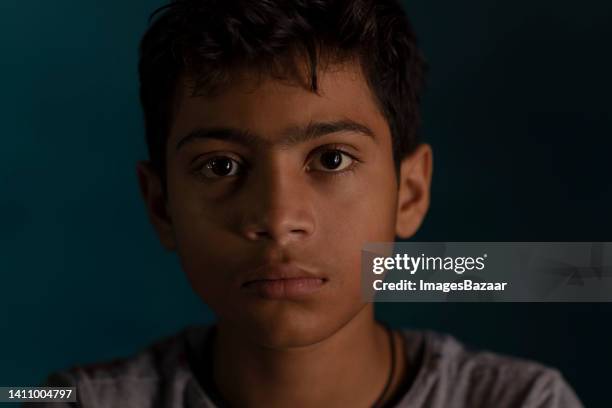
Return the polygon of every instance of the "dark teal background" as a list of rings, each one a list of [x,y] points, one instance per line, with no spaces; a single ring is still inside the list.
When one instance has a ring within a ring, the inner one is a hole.
[[[161,1],[0,1],[0,129],[2,144],[0,151],[0,385],[37,385],[49,371],[128,354],[191,323],[211,321],[212,315],[193,294],[173,254],[164,253],[148,223],[137,189],[135,162],[146,154],[137,95],[136,49],[150,13]],[[415,0],[406,3],[432,68],[425,105],[423,134],[435,149],[435,168],[431,211],[416,239],[446,241],[612,241],[612,165],[611,76],[612,4],[606,1],[482,0],[468,2]],[[608,389],[612,359],[612,304],[407,304],[378,304],[378,316],[399,326],[427,327],[452,333],[468,344],[537,360],[559,368],[588,407],[612,407]]]

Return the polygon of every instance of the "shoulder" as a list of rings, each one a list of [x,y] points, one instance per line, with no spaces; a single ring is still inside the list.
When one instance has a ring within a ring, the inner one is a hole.
[[[452,406],[478,407],[534,407],[549,408],[582,407],[576,395],[558,370],[533,361],[517,358],[482,350],[470,350],[452,336],[428,331],[420,332],[404,330],[407,345],[421,338],[422,348],[422,363],[414,387],[415,395],[438,401],[438,405],[432,404],[432,407],[448,405],[452,401]]]
[[[82,406],[91,407],[132,406],[150,406],[153,401],[163,401],[171,406],[178,402],[181,407],[185,391],[193,376],[189,367],[186,347],[186,343],[202,340],[210,327],[204,326],[190,326],[173,335],[156,341],[132,356],[112,360],[93,364],[77,365],[65,370],[52,373],[47,378],[45,386],[72,386],[77,388],[77,397]]]

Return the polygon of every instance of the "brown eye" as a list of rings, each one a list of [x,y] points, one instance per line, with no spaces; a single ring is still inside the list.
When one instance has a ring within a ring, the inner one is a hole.
[[[339,150],[328,150],[320,153],[315,156],[310,164],[310,168],[316,170],[329,172],[340,171],[345,169],[353,163],[353,158],[347,154]]]
[[[210,178],[217,178],[233,176],[239,173],[241,169],[241,164],[237,161],[231,158],[223,156],[220,156],[209,159],[204,165],[201,172],[205,177]]]

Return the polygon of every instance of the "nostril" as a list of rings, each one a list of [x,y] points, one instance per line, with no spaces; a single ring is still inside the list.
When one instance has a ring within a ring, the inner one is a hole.
[[[247,223],[240,229],[243,236],[250,240],[275,240],[282,241],[296,239],[303,239],[312,233],[313,228],[305,221],[290,219],[282,219],[279,217],[272,219],[268,218],[257,222],[251,222]]]

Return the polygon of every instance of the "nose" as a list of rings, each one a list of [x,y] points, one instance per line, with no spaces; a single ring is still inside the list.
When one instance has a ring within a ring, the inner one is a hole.
[[[248,239],[253,241],[262,240],[271,240],[282,247],[292,241],[300,241],[308,239],[315,232],[315,220],[312,201],[309,197],[307,181],[302,179],[304,175],[299,173],[295,174],[272,167],[268,169],[263,169],[257,174],[253,174],[252,182],[245,192],[248,196],[244,200],[245,209],[241,227],[243,235]]]

